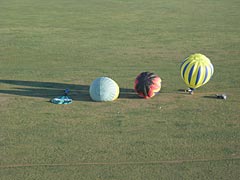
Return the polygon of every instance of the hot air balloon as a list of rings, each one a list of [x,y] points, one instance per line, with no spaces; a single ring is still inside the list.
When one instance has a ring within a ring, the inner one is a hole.
[[[100,78],[96,78],[91,84],[89,89],[90,97],[91,97],[93,101],[112,101],[118,98],[119,94],[119,87],[117,83],[113,80],[111,78],[105,77],[98,77]]]
[[[185,83],[189,88],[189,92],[192,93],[194,89],[198,88],[207,83],[211,78],[214,72],[214,68],[210,60],[205,55],[197,53],[198,54],[193,54],[186,58],[182,63],[180,68],[181,76]]]
[[[146,99],[151,98],[156,95],[160,91],[161,87],[161,81],[160,77],[153,73],[149,72],[142,72],[136,77],[134,87],[135,91],[139,96],[144,98]]]

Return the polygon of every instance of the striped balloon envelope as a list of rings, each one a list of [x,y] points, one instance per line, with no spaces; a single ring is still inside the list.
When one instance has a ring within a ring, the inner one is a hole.
[[[189,88],[191,88],[195,89],[207,83],[211,78],[214,72],[214,68],[210,60],[205,55],[201,54],[192,54],[183,61],[180,68],[181,76],[184,81]]]
[[[161,88],[161,78],[157,75],[153,73],[149,72],[141,72],[136,78],[134,84],[134,89],[137,94],[141,97],[145,98],[146,99],[152,98],[154,96],[158,93],[160,92]]]

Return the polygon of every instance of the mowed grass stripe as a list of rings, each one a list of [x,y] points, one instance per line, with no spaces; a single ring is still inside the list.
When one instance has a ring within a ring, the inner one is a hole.
[[[158,164],[179,164],[186,163],[205,162],[224,161],[231,161],[240,160],[240,157],[224,157],[226,158],[221,158],[203,159],[192,159],[186,160],[188,159],[182,160],[168,160],[152,161],[148,161],[130,162],[81,162],[75,163],[77,162],[69,163],[62,163],[44,164],[19,164],[5,165],[1,165],[0,167],[1,169],[8,168],[15,168],[30,167],[34,167],[47,166],[51,167],[60,166],[76,166],[95,165],[136,165]]]

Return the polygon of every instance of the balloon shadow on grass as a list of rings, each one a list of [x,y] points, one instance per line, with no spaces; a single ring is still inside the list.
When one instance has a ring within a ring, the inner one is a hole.
[[[10,94],[14,95],[31,97],[44,98],[48,99],[47,102],[51,99],[59,96],[64,95],[64,90],[68,88],[69,89],[70,89],[69,97],[71,97],[75,102],[75,100],[80,101],[92,101],[92,100],[89,94],[89,90],[90,86],[88,85],[69,84],[65,83],[47,82],[32,81],[16,80],[0,80],[0,83],[13,85],[11,87],[7,89],[0,89],[0,93],[3,94]],[[119,98],[128,99],[135,99],[139,98],[135,92],[134,89],[120,88]]]
[[[135,89],[120,88],[120,93],[119,98],[122,99],[139,99],[139,97],[134,90]]]
[[[0,93],[5,94],[9,94],[21,96],[36,97],[41,98],[45,98],[49,100],[56,97],[63,95],[64,95],[64,90],[68,88],[70,91],[69,95],[73,100],[84,101],[91,101],[91,99],[89,93],[89,86],[87,85],[68,84],[66,83],[46,82],[31,81],[15,80],[0,80],[0,83],[9,84],[13,86],[9,89],[4,90],[0,89]]]
[[[205,95],[207,96],[203,96],[203,98],[214,99],[221,99],[216,97],[218,96],[214,95]]]

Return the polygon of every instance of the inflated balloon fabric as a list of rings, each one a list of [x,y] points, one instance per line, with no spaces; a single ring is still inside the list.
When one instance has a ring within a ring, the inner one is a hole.
[[[117,83],[113,80],[111,78],[105,77],[100,77],[96,79],[91,83],[89,91],[91,97],[93,101],[100,101],[98,102],[105,101],[112,101],[118,98],[119,94],[119,87]]]
[[[181,76],[187,86],[194,89],[199,87],[207,83],[211,78],[214,72],[214,69],[212,64],[210,60],[205,55],[201,54],[193,54],[186,58],[181,65],[180,70]]]
[[[150,72],[141,72],[136,78],[134,83],[134,87],[135,91],[139,96],[144,98],[147,99],[152,97],[156,95],[160,91],[161,87],[161,78],[155,74]]]

